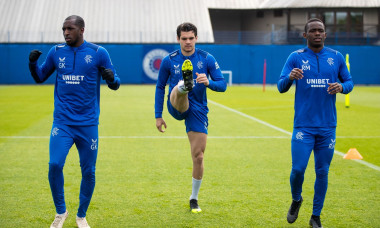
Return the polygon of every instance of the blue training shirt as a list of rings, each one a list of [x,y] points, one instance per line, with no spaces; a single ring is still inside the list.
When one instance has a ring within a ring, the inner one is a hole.
[[[85,41],[80,47],[71,47],[64,43],[53,46],[48,53],[45,62],[39,67],[37,61],[29,63],[29,67],[34,80],[38,83],[44,82],[55,70],[57,71],[54,95],[54,123],[69,125],[99,125],[99,116],[100,110],[99,106],[100,96],[100,82],[101,78],[100,69],[102,67],[111,69],[114,73],[114,82],[106,81],[110,89],[117,90],[120,85],[120,79],[117,75],[109,56],[108,52],[102,47]]]
[[[301,49],[290,54],[283,68],[278,84],[278,90],[282,93],[288,91],[294,81],[296,82],[295,102],[294,107],[295,111],[294,120],[294,127],[336,127],[337,123],[336,106],[335,107],[336,98],[336,94],[332,95],[327,93],[328,83],[334,83],[340,81],[343,88],[342,94],[350,93],[354,86],[351,76],[347,68],[344,58],[340,52],[326,47],[324,47],[318,54],[307,48]],[[304,77],[299,80],[289,80],[289,75],[293,68],[298,68],[303,70]]]
[[[155,118],[161,118],[162,116],[165,91],[165,87],[169,80],[169,90],[168,99],[170,98],[170,94],[173,88],[177,85],[180,80],[183,80],[182,75],[182,65],[185,60],[188,59],[192,62],[193,70],[194,88],[188,93],[189,103],[192,109],[199,110],[207,114],[208,112],[206,90],[207,87],[202,83],[195,83],[196,73],[203,73],[210,76],[208,88],[214,91],[223,92],[226,90],[227,86],[219,66],[214,57],[207,52],[196,48],[194,53],[190,56],[184,56],[179,49],[175,51],[164,58],[161,64],[159,72],[158,79],[156,86],[155,101]]]

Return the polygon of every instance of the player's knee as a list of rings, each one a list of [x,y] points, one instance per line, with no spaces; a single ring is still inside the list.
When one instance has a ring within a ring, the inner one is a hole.
[[[196,154],[193,158],[194,162],[197,164],[201,164],[203,163],[204,153],[202,152],[200,152]]]
[[[292,171],[292,175],[299,176],[300,176],[304,175],[305,171],[306,170],[300,167],[293,167],[291,173]]]
[[[49,172],[51,172],[62,171],[63,169],[63,164],[58,164],[60,163],[51,162],[53,163],[49,163]]]
[[[82,178],[88,180],[95,180],[95,166],[90,166],[82,168]]]
[[[321,179],[326,178],[328,176],[329,170],[328,168],[322,168],[314,170],[316,171],[316,178]]]

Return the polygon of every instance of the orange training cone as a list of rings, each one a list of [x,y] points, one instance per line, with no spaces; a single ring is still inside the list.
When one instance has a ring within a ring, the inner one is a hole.
[[[348,152],[342,157],[345,159],[363,159],[363,158],[360,154],[356,148],[350,148]]]

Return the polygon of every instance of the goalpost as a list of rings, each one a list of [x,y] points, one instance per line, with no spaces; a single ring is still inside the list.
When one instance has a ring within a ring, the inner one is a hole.
[[[232,84],[232,71],[228,70],[224,70],[226,71],[222,71],[223,76],[225,74],[229,75],[228,76],[227,78],[225,76],[225,79],[229,79],[228,80],[228,82],[227,82],[230,87]]]

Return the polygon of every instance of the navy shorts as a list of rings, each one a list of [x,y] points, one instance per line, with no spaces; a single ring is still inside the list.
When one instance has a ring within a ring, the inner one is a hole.
[[[208,120],[207,113],[197,110],[191,107],[191,105],[190,105],[188,110],[183,113],[181,113],[173,107],[170,101],[170,99],[167,100],[167,105],[169,113],[176,119],[179,120],[185,120],[186,132],[192,131],[197,132],[208,134]]]

